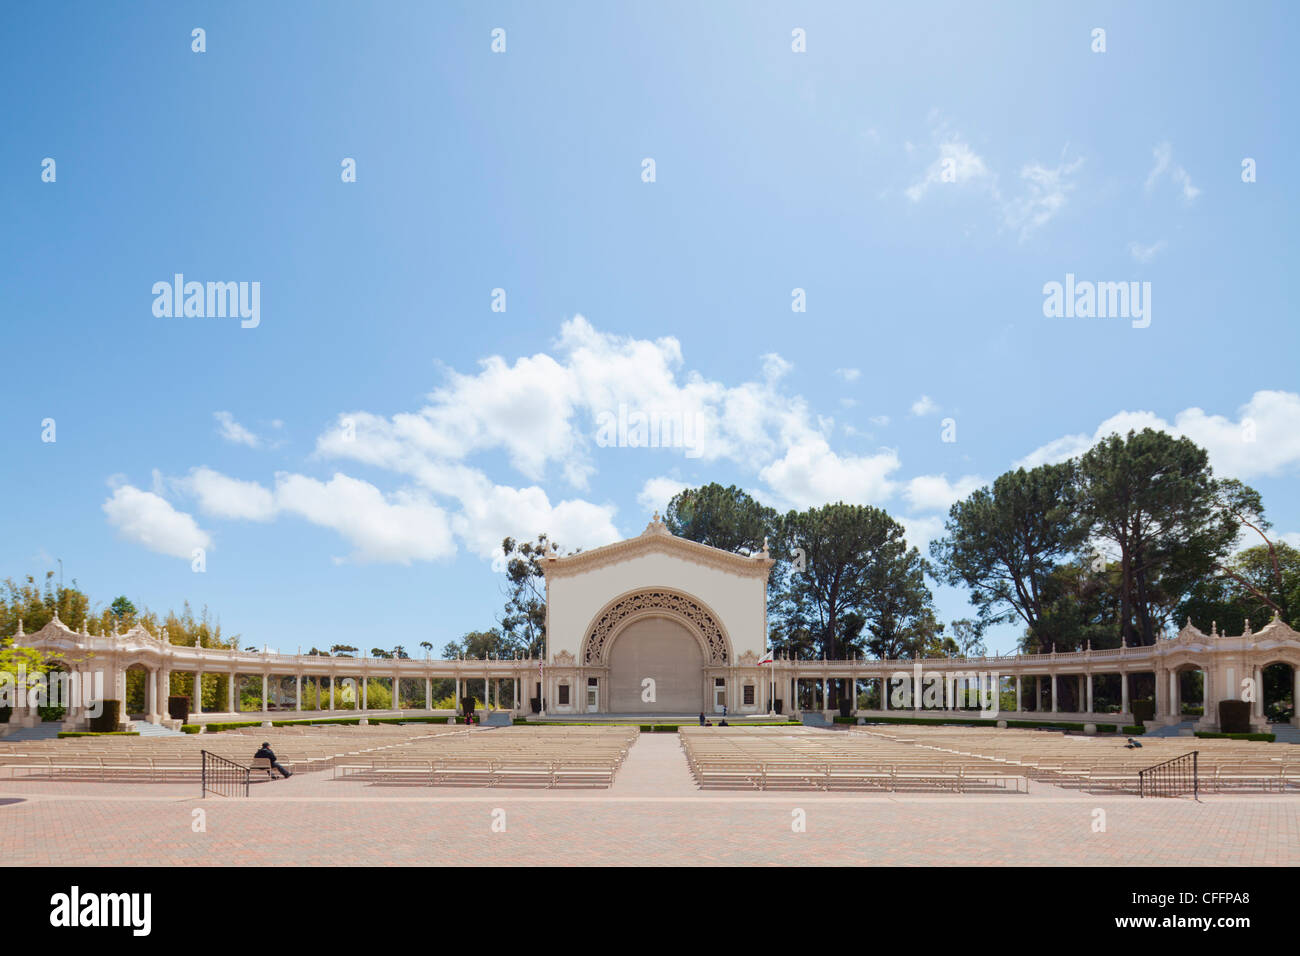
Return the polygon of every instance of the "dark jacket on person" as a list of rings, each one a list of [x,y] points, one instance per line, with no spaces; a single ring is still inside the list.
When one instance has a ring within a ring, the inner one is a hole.
[[[277,758],[273,751],[268,747],[262,747],[254,754],[255,759],[268,758],[273,763],[277,761]]]

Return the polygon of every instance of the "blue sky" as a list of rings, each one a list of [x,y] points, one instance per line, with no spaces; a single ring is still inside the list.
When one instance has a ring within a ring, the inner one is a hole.
[[[102,602],[122,592],[153,609],[206,604],[250,646],[443,644],[497,616],[503,585],[487,554],[505,533],[588,547],[637,532],[676,487],[715,481],[740,484],[779,509],[842,499],[884,506],[923,550],[953,499],[1012,466],[1077,454],[1100,432],[1153,423],[1208,446],[1215,468],[1258,487],[1279,535],[1300,542],[1300,406],[1294,297],[1297,13],[1293,5],[777,4],[81,4],[11,6],[1,14],[0,343],[3,347],[0,578],[57,567]],[[1150,326],[1119,318],[1045,318],[1043,286],[1069,275],[1096,282],[1150,282]],[[192,282],[259,282],[261,320],[155,316],[153,287],[179,272]],[[605,447],[596,431],[623,404],[700,425],[694,449]],[[942,620],[973,615],[961,592],[937,589]],[[191,571],[192,548],[205,548],[206,572]],[[206,52],[191,51],[193,28],[206,30]],[[356,160],[356,182],[341,182],[343,159]],[[1255,160],[1257,182],[1242,182],[1243,159]],[[493,29],[505,30],[505,52],[491,51]]]

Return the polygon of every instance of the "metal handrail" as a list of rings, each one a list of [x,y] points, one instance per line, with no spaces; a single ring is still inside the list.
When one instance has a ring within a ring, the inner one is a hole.
[[[1139,797],[1145,797],[1149,788],[1151,796],[1161,796],[1174,797],[1190,791],[1195,799],[1199,797],[1198,762],[1198,750],[1189,753],[1173,758],[1139,771]]]
[[[201,776],[201,797],[205,798],[209,791],[217,795],[231,797],[249,797],[250,768],[205,750],[201,750],[202,763]]]

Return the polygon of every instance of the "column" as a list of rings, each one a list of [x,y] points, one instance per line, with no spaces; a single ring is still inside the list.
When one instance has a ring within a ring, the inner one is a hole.
[[[1057,676],[1054,671],[1051,675],[1051,711],[1054,713],[1058,712],[1058,693]]]
[[[295,711],[301,712],[302,684],[302,676],[300,672],[295,675]]]
[[[822,699],[821,704],[823,710],[829,709],[829,680],[825,677],[823,677],[821,682],[822,690]]]
[[[361,679],[361,686],[362,690],[361,695],[361,710],[368,710],[368,680],[364,675]]]
[[[395,674],[392,679],[393,686],[392,699],[392,705],[394,710],[400,711],[400,676]]]
[[[334,676],[332,673],[329,677],[329,710],[332,711],[335,709],[335,683]]]
[[[157,703],[157,684],[159,675],[159,671],[156,669],[147,672],[146,689],[146,717],[156,716],[158,714]]]
[[[1300,726],[1300,667],[1293,666],[1293,715],[1292,724],[1296,726]]]
[[[1087,712],[1091,714],[1094,710],[1093,703],[1093,675],[1089,671],[1086,676],[1086,698]]]
[[[203,713],[202,708],[202,687],[203,673],[197,670],[194,674],[193,708],[194,713],[200,715]]]
[[[1176,718],[1180,716],[1180,709],[1178,695],[1178,680],[1176,671],[1170,669],[1169,674],[1168,689],[1168,698],[1167,702],[1169,715]]]
[[[426,710],[432,710],[431,682],[431,678],[425,677],[425,692]]]
[[[1022,678],[1020,674],[1015,675],[1015,709],[1017,713],[1022,712]]]
[[[459,675],[457,675],[456,679],[455,696],[454,707],[458,712],[460,709],[460,703],[462,695],[461,690],[461,684]]]
[[[1255,667],[1253,672],[1254,676],[1255,692],[1255,700],[1253,710],[1255,717],[1262,718],[1264,714],[1264,687],[1262,669],[1259,667]]]
[[[1129,693],[1129,676],[1127,671],[1120,672],[1121,684],[1121,711],[1126,714],[1130,712]]]

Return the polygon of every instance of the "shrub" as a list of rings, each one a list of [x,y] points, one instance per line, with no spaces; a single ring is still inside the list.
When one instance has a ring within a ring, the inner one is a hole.
[[[190,724],[183,724],[180,729],[183,733],[192,734],[196,734],[201,733],[202,725]]]
[[[1137,736],[1145,733],[1145,727],[1142,725],[1127,725],[1122,727],[1121,732],[1127,736]]]
[[[1250,722],[1251,702],[1232,699],[1227,699],[1219,702],[1219,723],[1221,732],[1228,734],[1250,732]]]
[[[116,732],[120,723],[121,709],[121,700],[101,700],[102,710],[99,716],[90,719],[90,730],[99,733]]]
[[[1132,713],[1135,723],[1141,724],[1147,721],[1155,720],[1155,701],[1148,699],[1142,700],[1133,700],[1130,704]]]
[[[169,718],[179,720],[184,724],[188,722],[190,705],[190,698],[185,696],[174,695],[168,697],[167,705]]]
[[[0,706],[0,723],[8,723],[12,712],[12,707],[7,705],[5,706]]]
[[[107,736],[139,736],[139,732],[135,731],[120,731],[104,732],[82,731],[62,731],[57,734],[58,739],[69,738]]]
[[[66,708],[59,706],[41,706],[37,708],[38,716],[42,722],[56,722],[61,721],[64,717],[66,712]]]
[[[1276,735],[1271,733],[1226,733],[1198,731],[1194,735],[1199,738],[1212,739],[1227,739],[1266,742],[1272,742],[1276,741]]]

